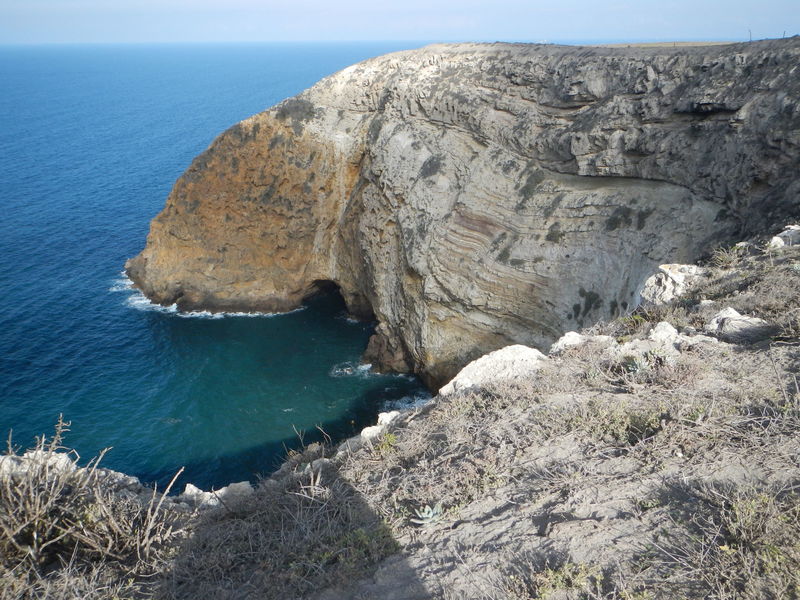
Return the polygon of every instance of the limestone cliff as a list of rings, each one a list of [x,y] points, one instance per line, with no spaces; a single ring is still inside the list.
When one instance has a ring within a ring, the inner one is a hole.
[[[800,199],[800,38],[733,45],[671,48],[613,48],[494,44],[437,45],[367,60],[327,78],[301,94],[240,123],[219,136],[177,182],[162,212],[153,221],[145,250],[125,266],[136,285],[152,300],[186,309],[283,311],[295,307],[321,286],[336,283],[352,313],[380,321],[366,356],[386,368],[416,371],[435,388],[475,357],[515,342],[545,348],[564,331],[616,315],[636,303],[640,284],[662,262],[690,262],[717,242],[798,213]]]

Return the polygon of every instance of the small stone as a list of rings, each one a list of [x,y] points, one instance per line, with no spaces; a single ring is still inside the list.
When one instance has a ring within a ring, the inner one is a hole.
[[[194,496],[205,493],[200,489],[191,483],[187,483],[185,487],[184,491],[180,496]]]
[[[361,432],[361,438],[366,441],[371,440],[377,439],[386,429],[385,425],[377,424],[379,425],[369,426],[364,428]]]
[[[743,316],[730,306],[719,312],[704,326],[704,330],[715,335],[723,341],[734,343],[753,343],[767,338],[775,334],[778,329],[761,318]]]
[[[226,500],[234,497],[239,498],[250,496],[254,494],[254,489],[250,483],[246,481],[241,481],[243,482],[232,483],[212,493],[217,497]]]
[[[670,323],[661,321],[651,331],[648,337],[654,341],[663,344],[673,344],[678,340],[679,335],[676,329]]]
[[[397,419],[401,415],[400,411],[394,410],[396,411],[385,412],[379,413],[378,418],[377,425],[389,425]]]
[[[588,337],[574,331],[570,331],[565,333],[562,337],[552,344],[549,350],[549,355],[555,355],[562,352],[568,348],[584,344]]]

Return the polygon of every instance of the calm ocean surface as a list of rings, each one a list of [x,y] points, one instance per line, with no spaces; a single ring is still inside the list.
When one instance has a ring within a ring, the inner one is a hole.
[[[26,448],[37,434],[50,433],[60,413],[73,424],[65,442],[86,459],[111,446],[102,465],[163,484],[181,466],[187,467],[179,487],[188,480],[206,489],[268,473],[298,440],[294,430],[306,431],[306,442],[318,436],[317,424],[334,437],[347,436],[375,418],[379,410],[425,396],[418,381],[402,376],[377,376],[355,367],[371,332],[370,325],[349,322],[335,299],[318,299],[302,311],[271,317],[189,317],[154,308],[128,287],[120,274],[124,261],[142,250],[150,220],[161,208],[176,178],[216,135],[234,123],[304,89],[326,75],[363,59],[420,44],[365,44],[0,47],[0,419],[0,436],[13,430],[14,443]]]

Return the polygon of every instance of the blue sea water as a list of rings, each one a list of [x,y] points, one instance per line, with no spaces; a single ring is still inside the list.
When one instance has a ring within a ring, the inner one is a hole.
[[[213,318],[181,315],[151,306],[119,274],[125,260],[142,250],[150,219],[160,210],[175,179],[217,134],[236,122],[306,88],[324,76],[366,58],[419,44],[335,44],[0,47],[0,428],[0,436],[12,430],[14,443],[26,448],[37,434],[50,433],[60,413],[72,424],[65,441],[86,459],[111,446],[102,464],[163,485],[180,466],[187,467],[182,479],[208,489],[271,471],[304,431],[306,443],[321,436],[319,428],[339,439],[354,432],[394,402],[408,402],[426,395],[418,381],[407,377],[372,374],[357,365],[372,325],[348,321],[339,298],[314,299],[305,309],[279,316]]]

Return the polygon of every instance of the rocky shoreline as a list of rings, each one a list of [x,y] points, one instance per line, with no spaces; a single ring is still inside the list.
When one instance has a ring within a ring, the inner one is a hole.
[[[163,498],[127,475],[96,469],[90,493],[106,507],[118,501],[124,514],[135,510],[164,519],[172,533],[153,537],[160,560],[139,562],[133,578],[130,563],[90,553],[76,563],[96,574],[78,580],[93,594],[100,567],[108,585],[134,596],[144,591],[159,598],[277,598],[420,600],[564,597],[665,600],[673,598],[791,598],[800,591],[796,538],[800,534],[798,341],[800,337],[800,228],[793,224],[772,238],[755,239],[719,250],[701,265],[662,265],[644,284],[646,304],[629,315],[560,337],[546,354],[517,344],[495,351],[467,365],[430,403],[414,410],[381,415],[378,423],[336,446],[313,444],[289,455],[280,470],[254,487],[242,482],[211,493],[188,486],[182,495]],[[0,458],[0,493],[31,476],[47,481],[63,472],[81,474],[72,456],[42,452],[43,446],[34,453]],[[62,570],[34,580],[38,590],[63,584],[74,589],[75,571]],[[104,520],[90,519],[80,526],[105,530]],[[0,581],[29,586],[0,571]],[[74,562],[80,547],[65,547]],[[96,514],[90,503],[81,513]]]
[[[443,44],[371,59],[330,76],[303,93],[238,124],[219,136],[177,182],[161,214],[154,219],[145,250],[125,265],[130,277],[151,300],[193,311],[289,311],[320,288],[338,288],[352,314],[379,322],[364,359],[383,369],[415,372],[434,390],[444,385],[469,361],[513,343],[546,349],[565,331],[624,314],[638,304],[637,289],[660,263],[690,263],[719,244],[751,235],[797,215],[800,113],[798,79],[792,73],[800,57],[800,38],[714,46],[615,48],[512,44]]]

